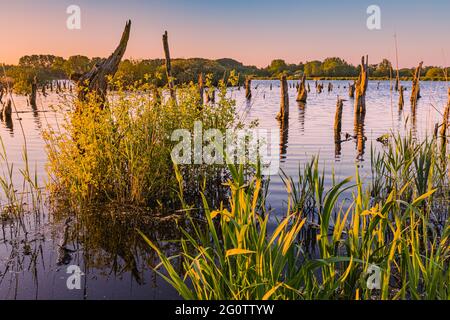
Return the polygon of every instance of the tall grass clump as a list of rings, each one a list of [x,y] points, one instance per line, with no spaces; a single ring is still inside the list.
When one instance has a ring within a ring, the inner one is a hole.
[[[140,205],[170,203],[177,198],[174,189],[177,185],[171,159],[171,152],[177,141],[171,141],[172,132],[176,129],[186,129],[193,133],[194,121],[201,121],[204,129],[213,127],[223,131],[235,124],[235,102],[226,97],[226,80],[221,81],[217,89],[218,97],[215,103],[203,103],[199,95],[198,87],[192,84],[176,87],[177,97],[176,101],[170,98],[165,88],[155,88],[146,83],[136,83],[132,86],[124,87],[119,78],[110,84],[115,90],[108,97],[107,103],[102,107],[93,96],[88,102],[77,102],[75,110],[65,114],[65,123],[59,128],[53,128],[45,133],[49,161],[50,189],[52,193],[67,197],[79,204],[96,202],[115,201]],[[219,177],[218,168],[211,166],[193,165],[182,167],[184,173],[191,184],[189,190],[199,190],[205,176],[212,175],[211,170]],[[235,81],[232,75],[228,81]]]
[[[316,157],[301,171],[298,185],[285,176],[288,199],[287,213],[274,225],[270,218],[272,214],[266,210],[265,197],[261,190],[262,177],[257,174],[251,179],[245,179],[241,170],[231,166],[232,177],[227,184],[230,189],[229,202],[211,210],[204,198],[204,225],[197,227],[199,221],[193,222],[195,232],[185,232],[180,255],[168,258],[157,244],[142,236],[160,257],[159,273],[186,299],[449,299],[450,225],[448,221],[448,176],[444,170],[449,160],[435,149],[437,144],[435,139],[418,142],[410,137],[392,136],[386,149],[372,152],[372,179],[362,181],[357,170],[354,178],[350,177],[325,188]],[[175,267],[181,261],[181,274]]]

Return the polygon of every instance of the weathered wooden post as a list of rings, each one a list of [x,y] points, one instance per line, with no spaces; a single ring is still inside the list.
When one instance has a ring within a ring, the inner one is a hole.
[[[309,81],[307,84],[307,89],[308,93],[311,91]]]
[[[320,94],[322,93],[323,88],[323,84],[321,83],[317,85],[316,90],[317,88],[317,93]]]
[[[42,87],[42,93],[43,97],[46,97],[47,96],[46,91],[46,87],[45,83]]]
[[[341,130],[342,126],[341,123],[342,119],[343,101],[345,100],[340,99],[338,95],[337,100],[336,109],[334,126],[335,140],[335,141],[339,140],[340,141],[341,134]]]
[[[339,96],[338,95],[337,100],[336,109],[334,125],[334,131],[335,151],[335,156],[339,156],[341,153],[341,133],[342,123],[341,125],[342,120],[343,100],[339,98]]]
[[[349,82],[349,96],[350,98],[354,98],[355,87],[355,83],[351,84]]]
[[[299,86],[298,93],[296,101],[306,103],[307,97],[307,92],[305,84],[305,82],[306,78],[304,73],[303,75]]]
[[[36,108],[37,107],[36,103],[37,85],[37,80],[36,75],[33,79],[31,86],[31,93],[29,97],[30,104],[32,108]]]
[[[281,90],[280,107],[280,111],[277,115],[277,119],[283,122],[288,122],[289,116],[289,103],[288,86],[287,82],[286,75],[282,75],[281,78],[280,84]]]
[[[204,103],[204,86],[203,73],[200,73],[198,77],[198,86],[199,90],[200,104],[203,105]]]
[[[361,113],[365,113],[366,109],[365,98],[368,82],[368,57],[367,55],[365,60],[363,55],[361,62],[361,68],[358,80],[357,79],[355,90],[356,95],[355,96],[355,113],[359,114]]]
[[[251,82],[252,80],[250,76],[247,76],[245,80],[245,96],[247,100],[250,100],[252,96],[251,87]]]
[[[163,44],[165,56],[165,60],[166,74],[171,97],[175,100],[176,98],[173,80],[171,72],[171,62],[169,46],[168,39],[168,34],[166,30],[163,36]]]
[[[272,90],[273,86],[272,88],[272,83],[270,83],[270,91],[272,91]]]
[[[413,77],[412,86],[411,96],[410,98],[413,115],[415,113],[418,99],[420,98],[420,76],[422,68],[423,62],[420,62],[418,66],[415,70]]]
[[[404,105],[404,96],[403,91],[404,93],[404,88],[401,84],[398,89],[399,93],[399,103],[398,101],[399,110],[402,110]]]
[[[131,28],[131,21],[128,21],[123,32],[119,45],[113,53],[107,59],[103,59],[96,64],[90,71],[82,75],[73,74],[71,79],[77,81],[78,85],[78,97],[80,101],[87,101],[89,93],[94,93],[100,104],[100,108],[103,108],[106,101],[106,96],[108,83],[107,80],[109,76],[114,76],[117,71],[120,62],[126,50]]]

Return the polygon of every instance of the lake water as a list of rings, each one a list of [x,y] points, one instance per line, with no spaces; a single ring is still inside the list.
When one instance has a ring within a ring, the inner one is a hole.
[[[57,215],[45,210],[35,214],[27,214],[18,221],[2,220],[0,238],[0,299],[178,299],[177,293],[148,267],[158,262],[156,258],[134,231],[137,227],[155,240],[170,240],[179,238],[173,219],[144,219],[137,214],[134,218],[125,213],[126,209],[109,207],[91,211],[79,219],[70,215],[70,208]],[[370,81],[366,98],[366,114],[364,126],[365,146],[358,150],[355,140],[343,142],[338,151],[334,142],[334,121],[337,95],[344,99],[342,122],[342,133],[354,134],[353,99],[348,98],[348,81],[333,81],[333,92],[327,92],[328,81],[324,81],[324,90],[321,94],[315,93],[314,81],[309,81],[311,90],[306,105],[298,105],[295,100],[296,90],[293,81],[289,81],[290,112],[288,129],[281,134],[280,125],[275,117],[279,110],[280,98],[279,81],[256,81],[252,82],[253,96],[250,103],[246,102],[243,89],[232,88],[229,93],[236,101],[239,116],[247,122],[258,119],[260,128],[278,130],[280,134],[280,167],[289,175],[296,177],[300,167],[314,155],[320,154],[320,164],[325,170],[328,183],[333,167],[337,177],[341,178],[354,175],[357,164],[363,176],[367,175],[370,164],[370,147],[381,148],[376,138],[393,130],[403,133],[410,130],[419,138],[432,133],[435,124],[442,121],[442,111],[447,101],[447,84],[443,82],[421,82],[421,96],[413,122],[409,100],[411,82],[406,82],[404,111],[398,112],[398,94],[390,89],[389,81]],[[14,163],[14,182],[20,184],[22,179],[17,170],[23,167],[23,153],[24,141],[22,130],[25,134],[29,161],[32,170],[36,170],[41,186],[47,178],[45,168],[46,160],[45,145],[41,136],[42,129],[50,125],[55,126],[63,120],[61,114],[51,111],[51,105],[58,105],[62,99],[56,95],[50,95],[46,98],[38,97],[38,112],[32,112],[24,97],[13,96],[18,115],[14,114],[12,123],[1,122],[0,132],[10,163]],[[286,193],[280,176],[272,176],[269,191],[269,205],[280,214],[285,210]],[[78,265],[83,272],[81,289],[67,290],[67,265]],[[168,242],[166,250],[176,252],[178,245]],[[3,171],[5,167],[4,161],[0,159]],[[0,199],[2,206],[5,199]]]

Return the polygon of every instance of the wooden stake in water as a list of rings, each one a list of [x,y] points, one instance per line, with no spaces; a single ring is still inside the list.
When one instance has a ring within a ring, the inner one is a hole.
[[[415,114],[418,99],[421,97],[420,94],[420,76],[422,68],[423,62],[420,62],[418,66],[415,70],[413,77],[412,86],[411,96],[410,100],[411,102],[411,106],[413,114]]]
[[[204,86],[203,73],[200,73],[198,77],[198,84],[199,92],[200,104],[203,105],[204,103]]]
[[[398,107],[399,105],[399,110],[402,110],[404,105],[404,96],[403,91],[404,93],[404,88],[401,84],[398,89],[399,91],[399,100]]]
[[[355,113],[358,114],[365,113],[366,109],[365,98],[368,82],[368,57],[367,55],[365,60],[364,55],[361,59],[361,68],[360,72],[359,77],[356,83],[355,94],[356,92],[355,101]]]
[[[288,86],[286,76],[287,75],[282,75],[281,79],[281,83],[280,88],[281,86],[280,111],[276,118],[281,121],[283,122],[287,122],[289,118],[289,105]]]
[[[31,93],[29,98],[31,107],[34,108],[38,107],[36,105],[37,83],[37,80],[35,76],[31,85]]]
[[[298,93],[296,101],[306,103],[307,97],[307,92],[305,84],[305,80],[306,80],[305,74],[303,74],[301,81],[299,86]]]
[[[251,77],[249,76],[247,76],[245,80],[245,96],[247,100],[250,100],[252,96],[251,87]]]
[[[342,118],[343,102],[344,100],[340,99],[338,95],[337,100],[336,109],[334,126],[334,130],[335,150],[335,155],[338,156],[341,154],[341,129],[342,127],[341,122]]]

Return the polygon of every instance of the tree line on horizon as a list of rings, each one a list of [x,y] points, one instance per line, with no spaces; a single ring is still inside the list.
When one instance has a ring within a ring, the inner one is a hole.
[[[196,82],[200,73],[211,75],[214,84],[227,75],[233,69],[239,76],[241,85],[245,77],[250,76],[257,78],[278,78],[284,74],[291,79],[298,79],[304,74],[309,78],[336,79],[357,78],[360,66],[355,66],[338,57],[332,57],[322,60],[315,60],[304,63],[290,64],[281,59],[275,59],[266,68],[259,68],[255,66],[247,66],[237,60],[226,58],[216,60],[200,58],[172,59],[172,73],[176,83],[183,83]],[[66,59],[52,55],[27,55],[20,58],[18,65],[5,65],[6,78],[13,83],[14,90],[19,93],[27,93],[34,78],[41,84],[52,80],[67,79],[72,75],[86,73],[103,58],[97,57],[91,58],[81,55],[75,55]],[[120,80],[125,84],[132,84],[138,81],[147,81],[156,86],[164,86],[167,82],[164,59],[148,59],[136,60],[126,59],[121,62],[115,78]],[[368,65],[371,78],[383,79],[396,78],[397,71],[388,59],[383,59],[380,63]],[[423,80],[446,80],[450,68],[444,68],[433,66],[423,67],[421,76]],[[406,80],[412,77],[415,68],[403,68],[398,71],[400,78]],[[5,80],[5,75],[1,79]]]

